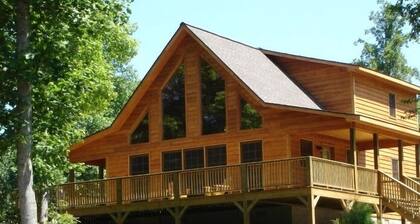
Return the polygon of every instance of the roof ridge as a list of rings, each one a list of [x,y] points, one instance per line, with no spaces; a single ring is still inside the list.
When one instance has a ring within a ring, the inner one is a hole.
[[[197,29],[202,31],[213,35],[226,40],[237,43],[238,44],[251,48],[256,50],[261,51],[262,48],[252,46],[248,44],[232,39],[213,32],[196,26],[188,24],[184,22],[181,22],[180,26],[185,25],[187,28],[190,27]]]

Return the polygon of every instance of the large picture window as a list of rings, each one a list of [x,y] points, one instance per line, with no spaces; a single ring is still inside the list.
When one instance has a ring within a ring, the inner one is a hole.
[[[184,64],[178,67],[175,73],[166,85],[162,92],[162,99],[163,121],[163,139],[172,139],[176,138],[185,137],[185,132],[186,127],[185,123],[185,97],[184,74]]]
[[[247,102],[241,98],[240,102],[241,114],[240,122],[241,120],[240,128],[243,129],[250,129],[261,128],[262,124],[262,119],[258,111]]]
[[[225,130],[226,117],[225,106],[225,85],[224,81],[216,71],[206,62],[202,60],[201,63],[200,74],[201,72],[201,97],[202,119],[202,134],[210,134],[224,132]]]
[[[134,144],[148,142],[149,140],[149,120],[148,115],[147,113],[141,122],[140,122],[138,126],[132,134],[131,137],[131,143]]]

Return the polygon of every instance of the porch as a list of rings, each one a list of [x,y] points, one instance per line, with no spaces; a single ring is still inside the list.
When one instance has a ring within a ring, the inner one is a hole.
[[[260,201],[287,198],[292,198],[306,206],[308,214],[308,223],[315,223],[315,208],[320,197],[338,200],[344,209],[348,209],[352,202],[357,201],[368,203],[377,208],[379,204],[378,183],[378,171],[340,162],[313,157],[298,157],[293,158],[236,165],[197,169],[108,179],[64,184],[56,187],[56,198],[57,206],[61,209],[78,216],[101,214],[110,214],[118,223],[122,223],[129,212],[151,210],[165,209],[174,217],[175,223],[179,224],[184,211],[190,207],[204,205],[233,203],[242,212],[244,223],[249,223],[249,214],[254,205]]]

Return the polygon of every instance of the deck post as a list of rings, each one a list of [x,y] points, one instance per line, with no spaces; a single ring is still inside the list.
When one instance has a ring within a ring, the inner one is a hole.
[[[248,177],[247,166],[246,164],[242,164],[241,167],[241,185],[242,193],[248,192],[249,188],[248,190]]]
[[[126,213],[122,213],[110,214],[111,218],[113,219],[116,224],[123,224],[125,221],[130,212],[124,212]]]
[[[352,126],[349,130],[350,138],[350,149],[352,153],[351,163],[352,161],[354,168],[354,187],[356,194],[358,191],[358,173],[357,168],[358,164],[357,159],[357,155],[356,136],[356,129],[353,127]]]
[[[242,202],[233,202],[236,207],[242,212],[243,216],[243,224],[250,224],[250,215],[253,208],[256,204],[257,204],[258,200],[248,201],[249,200],[245,200],[241,203]]]
[[[419,178],[420,178],[420,144],[416,144],[415,147],[415,153],[416,169],[416,177]]]
[[[379,164],[378,160],[379,154],[379,138],[377,133],[374,133],[373,136],[373,142],[374,158],[374,168],[375,170],[379,170]]]
[[[116,194],[117,204],[122,204],[122,180],[123,179],[119,178],[117,179],[116,180]]]
[[[180,197],[180,185],[179,176],[179,172],[175,172],[173,178],[174,178],[173,183],[174,197],[175,199],[179,199]]]
[[[402,180],[403,180],[403,173],[404,175],[403,168],[403,163],[404,157],[403,148],[403,144],[402,140],[399,139],[398,142],[398,155],[399,171],[399,179]]]
[[[182,222],[182,217],[188,207],[186,206],[182,207],[178,207],[172,208],[174,209],[168,208],[166,209],[174,219],[175,223],[176,224],[181,224]]]
[[[70,169],[69,171],[68,178],[68,182],[75,182],[75,173],[74,169]]]
[[[307,208],[308,212],[307,217],[308,218],[307,223],[310,224],[315,224],[316,222],[316,212],[315,214],[316,209],[316,205],[319,198],[319,196],[314,198],[314,196],[311,190],[308,196],[307,203]]]

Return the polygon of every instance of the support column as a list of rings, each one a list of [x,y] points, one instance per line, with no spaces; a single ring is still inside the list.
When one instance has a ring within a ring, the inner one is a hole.
[[[75,173],[73,169],[70,169],[69,171],[68,178],[68,182],[75,182]]]
[[[120,212],[115,214],[110,214],[111,218],[113,219],[116,224],[123,224],[129,214],[129,212],[125,212],[125,213]]]
[[[403,144],[402,140],[398,140],[398,154],[399,170],[399,179],[402,180],[403,178],[404,171],[403,168],[404,155],[403,152]]]
[[[246,200],[242,202],[234,202],[234,203],[242,213],[243,215],[243,224],[250,224],[250,214],[252,210],[253,207],[257,204],[258,200],[250,201]]]
[[[358,192],[358,182],[357,159],[357,155],[356,136],[356,129],[353,127],[352,126],[349,130],[350,138],[350,151],[352,152],[351,155],[352,155],[351,162],[353,163],[354,169],[354,184],[355,192]]]
[[[379,164],[378,160],[379,154],[379,138],[377,133],[374,133],[373,136],[373,142],[374,158],[374,168],[375,170],[379,170]]]
[[[420,145],[418,144],[416,144],[415,147],[415,153],[416,169],[416,177],[419,178],[420,178]]]
[[[176,224],[181,224],[182,222],[182,217],[188,207],[189,206],[184,206],[186,207],[178,207],[172,208],[174,209],[168,208],[166,209],[174,219],[175,223]]]
[[[379,201],[379,205],[376,205],[375,203],[374,207],[376,215],[376,221],[377,219],[376,223],[382,223],[382,203],[381,198]]]
[[[307,202],[306,206],[307,205],[308,214],[307,215],[307,223],[310,224],[315,224],[316,222],[316,206],[318,201],[320,197],[321,196],[316,196],[312,194],[312,190],[309,196],[308,197]]]

